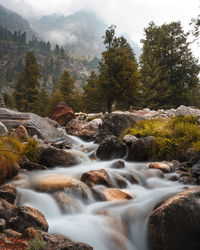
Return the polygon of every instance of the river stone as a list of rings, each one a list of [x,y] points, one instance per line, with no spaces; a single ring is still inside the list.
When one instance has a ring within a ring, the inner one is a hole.
[[[6,229],[4,232],[5,235],[9,238],[22,238],[22,234],[18,232],[11,229]]]
[[[0,233],[3,233],[6,227],[6,220],[2,219],[0,219]]]
[[[118,160],[114,162],[111,166],[111,168],[118,169],[126,168],[125,167],[125,162],[122,160]]]
[[[0,136],[7,136],[8,134],[8,130],[6,126],[1,122],[0,123]]]
[[[15,186],[11,184],[4,184],[0,186],[0,198],[4,199],[10,203],[13,204],[15,203],[17,195],[17,190]]]
[[[171,167],[165,162],[154,162],[149,164],[149,168],[157,169],[162,171],[164,173],[170,173],[171,171]]]
[[[82,181],[88,185],[89,187],[93,187],[95,185],[103,185],[107,187],[118,187],[123,188],[127,187],[127,180],[123,177],[116,173],[108,173],[105,169],[101,169],[99,170],[92,170],[88,172],[82,174],[81,178],[81,182]]]
[[[55,148],[50,146],[46,146],[46,147],[42,149],[40,148],[38,163],[40,164],[50,168],[52,167],[59,166],[66,167],[73,166],[78,164],[78,160],[76,155],[68,150],[64,150]]]
[[[121,158],[125,156],[126,152],[126,145],[120,141],[120,139],[115,136],[111,135],[109,135],[101,142],[98,148],[96,153],[97,157],[101,159],[102,160],[110,160],[116,158]]]
[[[14,128],[14,129],[22,125],[27,129],[29,136],[33,137],[31,136],[37,135],[39,139],[41,139],[48,143],[58,137],[67,138],[67,137],[63,131],[56,128],[46,119],[32,113],[24,113],[12,110],[5,108],[0,108],[0,119],[3,124],[9,129]]]
[[[113,188],[108,188],[103,190],[104,199],[108,201],[119,200],[129,200],[134,199],[134,196],[131,195],[119,189]]]
[[[157,250],[190,250],[195,250],[200,249],[200,187],[194,187],[187,190],[174,195],[165,201],[151,213],[148,223],[148,237],[149,241],[150,249]]]
[[[25,233],[26,228],[31,227],[47,232],[49,226],[43,214],[38,210],[34,208],[26,206],[22,206],[12,210],[12,214],[14,214],[15,215],[11,217],[9,221],[8,228],[10,228],[17,231],[18,232]]]
[[[91,193],[90,189],[89,188],[86,184],[81,181],[66,175],[62,175],[56,174],[54,175],[50,175],[38,177],[35,181],[35,184],[34,184],[39,191],[46,192],[54,192],[58,190],[63,190],[67,191],[67,190],[83,198],[88,199]]]
[[[93,140],[95,137],[98,131],[99,124],[98,123],[93,121],[89,122],[83,121],[76,119],[72,119],[71,121],[67,123],[66,128],[67,133],[72,135],[77,136],[83,139],[88,140]]]
[[[57,105],[56,106],[50,116],[51,119],[57,121],[61,126],[65,126],[71,119],[75,118],[75,114],[71,107],[64,102],[62,102]]]
[[[131,135],[129,135],[128,134],[124,136],[123,141],[126,143],[124,144],[130,145],[136,141],[137,140],[139,139],[135,136]]]
[[[77,204],[76,200],[72,198],[64,192],[59,191],[59,192],[54,193],[53,196],[60,208],[63,213],[69,213],[73,211],[80,211],[79,205]]]
[[[132,127],[134,123],[140,120],[142,120],[142,118],[129,112],[126,112],[116,111],[104,116],[103,120],[102,125],[100,125],[98,134],[97,135],[95,138],[95,142],[98,143],[102,142],[104,138],[109,135],[113,135],[117,137],[119,137],[124,130],[129,127]]]
[[[129,150],[127,158],[128,161],[147,161],[149,159],[151,150],[152,150],[154,139],[154,137],[153,136],[149,136],[137,140],[133,142],[129,148]]]

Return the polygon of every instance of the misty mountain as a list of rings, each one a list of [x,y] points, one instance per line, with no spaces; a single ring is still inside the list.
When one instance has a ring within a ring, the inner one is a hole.
[[[27,20],[26,20],[16,13],[3,7],[4,6],[0,5],[0,25],[8,30],[12,32],[18,31],[22,32],[20,33],[26,32],[26,36],[28,40],[31,40],[33,36],[36,36],[36,34],[31,28]]]
[[[30,20],[31,25],[35,32],[37,32],[45,41],[49,40],[53,45],[57,44],[61,46],[70,54],[76,57],[93,57],[95,56],[100,57],[101,53],[104,49],[104,46],[102,36],[104,35],[108,25],[98,18],[98,16],[92,12],[83,10],[73,14],[69,16],[57,15],[55,14],[41,17],[39,20]],[[141,54],[141,50],[139,46],[131,40],[127,33],[125,36],[131,45],[135,52],[137,57]]]

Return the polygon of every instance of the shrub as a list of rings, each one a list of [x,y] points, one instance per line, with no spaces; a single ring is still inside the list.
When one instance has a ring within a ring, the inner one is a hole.
[[[163,159],[179,158],[180,155],[189,148],[193,148],[196,152],[200,150],[200,130],[197,119],[196,117],[189,115],[191,116],[176,116],[171,119],[154,119],[141,121],[135,124],[133,128],[128,128],[121,136],[128,134],[134,135],[140,137],[153,136],[155,137],[154,144],[152,150],[151,155],[156,155]]]
[[[42,240],[39,236],[36,236],[34,239],[30,240],[29,239],[28,246],[27,250],[39,250],[43,249],[46,245],[46,242]]]
[[[25,146],[24,151],[23,153],[25,157],[26,156],[30,161],[35,162],[36,162],[37,156],[38,142],[34,139],[31,138],[31,140],[30,138]]]

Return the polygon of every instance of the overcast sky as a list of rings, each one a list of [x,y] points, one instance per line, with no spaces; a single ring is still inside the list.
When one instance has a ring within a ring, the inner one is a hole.
[[[37,16],[55,13],[60,13],[66,15],[72,14],[77,11],[83,9],[89,9],[94,11],[109,25],[116,24],[119,32],[125,32],[129,34],[133,40],[139,43],[143,35],[143,29],[147,26],[150,21],[154,21],[157,25],[180,20],[185,30],[188,31],[191,18],[193,18],[200,14],[200,0],[0,0],[0,4],[1,4],[25,16]],[[196,49],[195,54],[198,53]]]

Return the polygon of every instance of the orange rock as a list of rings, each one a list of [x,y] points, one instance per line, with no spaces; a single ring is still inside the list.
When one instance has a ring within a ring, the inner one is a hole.
[[[21,125],[14,131],[14,135],[18,137],[20,139],[24,141],[28,141],[29,137],[27,129],[22,125]]]
[[[135,198],[135,197],[119,189],[112,188],[108,188],[108,189],[103,190],[103,194],[105,198],[105,200],[109,201],[116,200],[130,200]]]
[[[84,198],[88,198],[88,194],[91,192],[88,186],[79,180],[76,179],[66,175],[48,175],[50,176],[45,176],[41,177],[37,180],[36,181],[36,188],[41,191],[50,192],[56,191],[59,190],[68,189],[79,195]]]
[[[3,238],[5,239],[0,239],[0,249],[5,250],[26,250],[28,246],[28,244],[27,240],[22,239],[10,238]]]
[[[154,162],[149,164],[149,168],[159,169],[160,170],[165,173],[170,173],[171,172],[171,168],[170,167],[167,163],[163,162]]]

